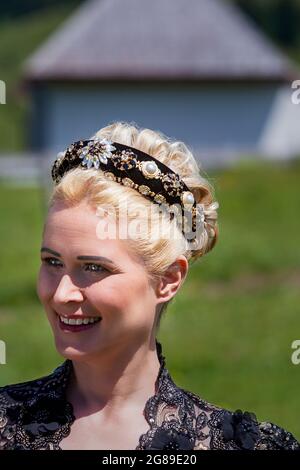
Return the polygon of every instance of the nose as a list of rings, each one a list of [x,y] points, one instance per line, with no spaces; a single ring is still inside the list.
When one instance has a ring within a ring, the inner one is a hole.
[[[58,303],[66,303],[72,301],[78,302],[82,301],[84,297],[80,288],[75,285],[72,281],[71,277],[65,273],[62,277],[57,287],[53,300]]]

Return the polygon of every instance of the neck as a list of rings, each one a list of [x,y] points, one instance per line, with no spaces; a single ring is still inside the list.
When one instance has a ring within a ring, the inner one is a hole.
[[[120,410],[137,409],[143,409],[147,400],[156,393],[155,387],[160,369],[160,364],[155,343],[145,343],[138,345],[132,345],[131,349],[120,347],[111,351],[102,352],[100,357],[94,358],[85,362],[73,361],[73,369],[67,391],[67,398],[72,404],[75,412],[78,416],[93,413],[100,411],[102,415],[108,418],[114,415],[120,415]]]

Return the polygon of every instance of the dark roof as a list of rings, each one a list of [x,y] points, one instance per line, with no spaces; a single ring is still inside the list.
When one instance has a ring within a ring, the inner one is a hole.
[[[228,3],[228,0],[89,0],[81,5],[70,17],[38,50],[25,64],[25,77],[31,80],[51,80],[156,79],[193,79],[197,80],[214,79],[241,79],[276,80],[286,78],[293,68],[288,60],[239,9]]]

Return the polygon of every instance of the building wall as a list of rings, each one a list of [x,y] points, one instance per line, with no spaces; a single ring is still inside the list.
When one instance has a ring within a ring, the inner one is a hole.
[[[212,85],[184,83],[149,84],[145,83],[123,84],[60,84],[35,87],[32,91],[33,102],[31,119],[32,125],[32,147],[37,150],[48,150],[55,152],[62,150],[73,141],[89,137],[98,129],[115,120],[134,122],[140,126],[158,129],[173,138],[184,141],[194,149],[205,152],[244,151],[256,151],[262,141],[266,144],[264,137],[266,129],[272,133],[268,124],[272,115],[274,104],[278,91],[278,84],[236,84],[224,83]]]

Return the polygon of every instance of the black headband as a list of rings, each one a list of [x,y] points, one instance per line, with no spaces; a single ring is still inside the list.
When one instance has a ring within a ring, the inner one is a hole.
[[[58,183],[67,172],[76,167],[101,169],[104,173],[105,177],[137,190],[140,194],[158,204],[162,204],[170,213],[172,217],[177,216],[184,217],[185,223],[183,232],[185,237],[192,241],[196,236],[195,232],[199,227],[199,223],[203,224],[204,220],[203,206],[195,202],[193,195],[180,176],[163,163],[151,156],[135,148],[119,143],[95,137],[89,140],[82,140],[72,143],[65,151],[59,153],[52,167],[51,174],[54,182]],[[177,205],[181,206],[183,212],[181,215]]]

